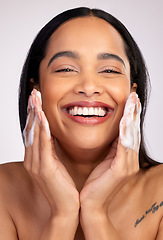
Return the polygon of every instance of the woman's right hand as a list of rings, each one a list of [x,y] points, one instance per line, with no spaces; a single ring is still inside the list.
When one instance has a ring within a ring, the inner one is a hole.
[[[24,134],[25,148],[25,152],[24,167],[32,177],[36,180],[38,184],[48,201],[51,209],[52,216],[56,216],[63,217],[69,216],[77,218],[79,214],[79,194],[71,177],[68,173],[66,169],[58,158],[55,151],[54,142],[54,138],[55,137],[51,136],[48,122],[44,113],[42,110],[41,101],[41,93],[34,89],[29,99],[28,106],[28,113],[26,126],[23,133]]]

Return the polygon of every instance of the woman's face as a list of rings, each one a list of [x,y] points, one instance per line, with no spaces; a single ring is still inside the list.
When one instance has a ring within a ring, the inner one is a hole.
[[[84,17],[71,20],[65,23],[54,32],[49,41],[45,57],[40,64],[40,85],[43,103],[43,109],[48,119],[51,131],[62,146],[73,149],[77,148],[82,149],[101,149],[109,145],[118,135],[119,123],[123,113],[125,103],[130,93],[135,89],[130,87],[130,66],[124,48],[124,43],[119,33],[109,24],[104,20],[94,17]]]

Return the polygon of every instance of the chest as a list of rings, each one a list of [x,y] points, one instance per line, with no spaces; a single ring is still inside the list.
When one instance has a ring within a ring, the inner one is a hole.
[[[113,208],[108,209],[108,216],[113,224],[115,228],[121,237],[126,240],[130,239],[135,240],[140,239],[149,240],[153,240],[155,239],[159,229],[159,225],[163,214],[163,205],[162,207],[163,202],[159,200],[155,199],[151,197],[151,200],[143,198],[135,198],[135,201],[130,202],[129,200],[124,203],[115,205]]]
[[[162,214],[162,210],[160,205],[155,203],[149,206],[143,206],[142,208],[141,204],[138,208],[126,207],[117,207],[116,211],[112,212],[108,215],[115,228],[121,237],[122,240],[135,240],[139,239],[150,240],[155,240],[159,226],[159,224]],[[19,238],[23,240],[29,239],[33,240],[38,239],[42,231],[47,223],[50,216],[49,208],[45,209],[37,209],[37,211],[33,211],[33,213],[24,215],[21,217],[21,221],[18,228]],[[84,235],[81,227],[79,223],[75,236],[74,240],[85,240]]]
[[[34,240],[39,239],[41,234],[47,223],[50,217],[50,208],[46,200],[40,196],[36,198],[35,196],[23,193],[25,194],[23,196],[23,194],[14,201],[12,202],[12,206],[14,206],[12,209],[12,217],[17,230],[18,236],[20,240]]]
[[[121,237],[122,240],[135,240],[139,239],[150,240],[155,240],[159,226],[159,224],[163,214],[163,202],[162,200],[149,195],[144,198],[144,195],[136,193],[127,194],[127,198],[122,195],[114,199],[114,201],[110,205],[108,209],[108,216],[112,223],[115,228]],[[14,206],[13,215],[14,221],[17,229],[18,235],[20,240],[34,240],[39,239],[42,231],[45,227],[50,217],[50,209],[48,204],[44,198],[40,197],[34,198],[31,194],[30,199],[28,194],[28,197],[24,197],[20,199],[16,199]],[[79,223],[74,240],[85,240],[84,235],[81,227]]]

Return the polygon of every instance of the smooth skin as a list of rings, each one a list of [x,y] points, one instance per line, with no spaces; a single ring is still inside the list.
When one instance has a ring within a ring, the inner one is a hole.
[[[50,39],[45,57],[40,65],[40,86],[35,86],[42,94],[42,106],[34,90],[29,104],[30,119],[26,129],[27,139],[35,118],[34,136],[33,143],[25,147],[25,154],[24,163],[13,163],[1,165],[0,170],[0,239],[29,239],[33,240],[40,239],[75,239],[80,240],[113,239],[136,239],[159,240],[163,238],[163,225],[162,221],[163,209],[161,203],[163,199],[162,183],[163,179],[163,173],[162,165],[154,167],[146,172],[139,169],[138,154],[137,150],[127,149],[121,144],[119,136],[119,127],[126,101],[131,93],[136,91],[137,85],[130,85],[130,66],[124,48],[123,41],[115,29],[103,20],[93,17],[85,17],[69,21],[56,30]],[[96,101],[109,104],[114,110],[112,114],[104,123],[93,125],[80,124],[75,122],[64,113],[63,106],[74,101]],[[76,57],[64,56],[56,58],[49,64],[50,60],[57,52],[70,51],[76,54]],[[102,53],[109,53],[119,56],[125,64],[115,58],[103,59],[97,57]],[[150,212],[143,218],[142,217],[151,207],[155,202],[160,207]],[[136,225],[136,220],[142,218],[141,222]],[[136,119],[136,111],[134,111],[133,119]],[[135,101],[139,104],[139,99]]]

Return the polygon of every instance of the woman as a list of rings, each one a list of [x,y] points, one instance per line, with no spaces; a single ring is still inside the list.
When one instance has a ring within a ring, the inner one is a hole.
[[[148,77],[144,62],[139,49],[135,42],[124,26],[112,16],[100,10],[84,8],[77,8],[65,12],[52,19],[39,33],[32,45],[23,69],[20,86],[20,97],[19,102],[20,120],[25,146],[25,155],[23,163],[14,163],[2,165],[0,171],[0,227],[0,239],[65,239],[91,240],[120,239],[163,239],[163,215],[162,166],[148,157],[144,144],[143,135],[143,124],[147,100],[147,85]]]

